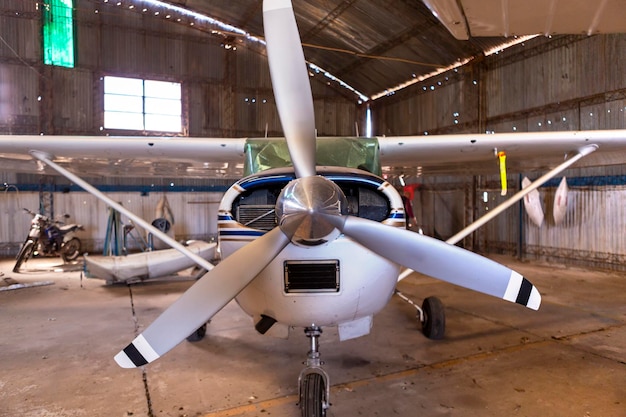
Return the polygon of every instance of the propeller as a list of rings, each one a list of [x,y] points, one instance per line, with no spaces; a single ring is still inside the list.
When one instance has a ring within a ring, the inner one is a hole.
[[[276,104],[294,168],[298,178],[316,175],[315,160],[316,150],[314,108],[310,83],[295,17],[290,0],[265,0],[263,4],[263,16],[268,60]]]
[[[126,347],[115,356],[115,360],[121,367],[130,368],[144,365],[156,359],[174,347],[206,322],[229,302],[259,274],[291,240],[278,227],[245,246],[221,262],[199,280]]]
[[[351,216],[327,216],[327,220],[349,237],[377,254],[420,273],[463,287],[523,305],[535,311],[540,307],[541,297],[537,289],[528,280],[518,273],[498,263],[469,251],[433,238],[403,229],[392,227],[373,221]]]
[[[535,287],[518,273],[504,266],[474,253],[425,236],[356,217],[346,216],[342,209],[346,199],[338,187],[323,183],[329,181],[320,177],[314,181],[302,182],[302,177],[313,176],[315,172],[315,143],[313,101],[307,71],[303,71],[305,63],[296,22],[290,0],[265,0],[263,5],[264,15],[264,24],[271,75],[278,108],[297,179],[286,186],[279,198],[276,211],[279,216],[279,224],[285,233],[295,236],[298,241],[318,242],[322,243],[337,235],[328,230],[329,224],[374,252],[411,269],[442,280],[480,292],[524,305],[532,309],[538,309],[542,297]]]
[[[293,9],[289,0],[264,0],[264,22],[271,75],[278,109],[297,178],[286,186],[279,197],[276,206],[279,226],[227,257],[191,287],[171,306],[114,358],[118,364],[126,368],[140,366],[155,360],[171,349],[206,322],[236,296],[292,241],[312,248],[330,241],[342,233],[374,252],[404,266],[445,281],[537,309],[542,299],[535,287],[518,273],[483,257],[449,244],[405,230],[364,219],[346,215],[347,201],[341,189],[330,180],[316,175],[314,114],[311,90]]]

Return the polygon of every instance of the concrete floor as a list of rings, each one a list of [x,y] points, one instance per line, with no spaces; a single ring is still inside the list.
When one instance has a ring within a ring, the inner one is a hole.
[[[516,262],[509,258],[497,258],[529,278],[542,291],[543,303],[539,313],[415,274],[400,284],[399,289],[419,301],[429,295],[438,295],[447,307],[447,338],[432,342],[421,335],[414,310],[396,296],[376,318],[371,336],[340,343],[333,328],[325,331],[321,340],[321,354],[332,383],[330,416],[509,416],[626,417],[626,278],[624,274]],[[23,284],[51,280],[49,285],[0,292],[0,416],[176,416],[297,416],[297,378],[308,349],[307,338],[298,334],[286,341],[259,335],[253,330],[250,319],[232,302],[214,318],[203,341],[193,344],[186,342],[143,370],[121,370],[111,358],[192,283],[184,275],[176,281],[110,286],[98,280],[81,279],[80,267],[55,268],[60,258],[28,261],[25,273],[12,274],[13,259],[0,261],[0,273]]]

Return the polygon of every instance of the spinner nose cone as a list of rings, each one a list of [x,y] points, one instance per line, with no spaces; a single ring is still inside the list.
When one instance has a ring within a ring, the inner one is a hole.
[[[327,216],[339,216],[347,213],[347,200],[340,188],[333,182],[321,176],[312,176],[297,179],[290,182],[282,191],[277,201],[276,212],[279,226],[285,234],[292,237],[292,241],[299,244],[310,246],[325,243],[337,237],[340,232],[330,223],[326,220]]]

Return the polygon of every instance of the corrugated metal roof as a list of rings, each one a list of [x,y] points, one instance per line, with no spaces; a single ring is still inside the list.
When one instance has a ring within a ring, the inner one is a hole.
[[[307,60],[329,72],[369,98],[419,76],[430,73],[438,67],[447,67],[465,59],[481,55],[482,51],[490,49],[502,44],[506,38],[484,38],[461,41],[454,38],[421,1],[417,0],[294,0],[293,4]],[[262,0],[178,0],[170,2],[195,12],[204,14],[241,29],[254,36],[263,37]]]

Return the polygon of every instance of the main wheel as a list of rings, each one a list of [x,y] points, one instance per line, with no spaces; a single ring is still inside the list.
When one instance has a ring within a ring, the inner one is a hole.
[[[67,262],[73,261],[79,257],[81,250],[81,242],[78,238],[74,237],[62,245],[61,255],[64,261]]]
[[[438,340],[443,338],[445,333],[445,311],[442,302],[436,297],[428,297],[423,301],[422,308],[425,317],[422,326],[423,333],[428,339]]]
[[[23,263],[29,259],[32,255],[34,248],[34,242],[31,240],[27,240],[24,244],[20,250],[16,258],[16,264],[14,265],[13,272],[17,273]]]
[[[310,373],[305,376],[301,382],[301,402],[300,406],[302,413],[302,417],[323,417],[326,415],[326,411],[323,406],[325,398],[325,387],[324,380],[321,374],[317,373]]]
[[[190,335],[185,339],[190,342],[197,342],[203,339],[206,335],[207,323],[206,323],[197,329]]]

